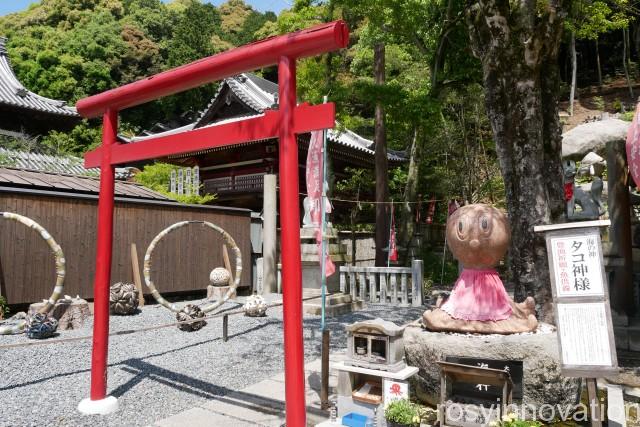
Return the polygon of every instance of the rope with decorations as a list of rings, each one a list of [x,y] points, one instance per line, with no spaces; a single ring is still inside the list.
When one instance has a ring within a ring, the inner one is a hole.
[[[219,307],[227,301],[235,292],[240,283],[242,268],[242,257],[241,252],[233,238],[222,228],[212,223],[204,221],[183,221],[174,224],[161,231],[152,241],[147,249],[144,259],[144,266],[143,273],[146,285],[157,302],[166,308],[177,314],[177,320],[182,321],[202,318],[208,313]],[[222,236],[226,245],[235,253],[235,273],[233,282],[221,299],[203,307],[199,307],[192,304],[188,304],[184,307],[180,309],[176,304],[169,303],[160,293],[156,288],[151,278],[152,255],[158,243],[170,233],[189,224],[200,224],[219,232]],[[179,329],[186,330],[196,330],[204,326],[204,321],[193,322],[185,325]]]
[[[0,217],[18,222],[28,227],[33,229],[44,239],[51,249],[55,257],[56,275],[56,281],[52,294],[42,307],[36,314],[25,319],[19,319],[16,323],[7,325],[0,325],[0,335],[17,334],[24,332],[26,327],[28,337],[39,339],[49,337],[53,335],[57,327],[57,321],[48,316],[57,301],[63,293],[65,276],[65,259],[61,247],[43,227],[28,217],[13,213],[7,212],[0,212]]]

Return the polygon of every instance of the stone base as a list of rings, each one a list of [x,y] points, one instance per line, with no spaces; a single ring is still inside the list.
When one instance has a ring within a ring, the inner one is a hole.
[[[106,398],[99,400],[92,400],[88,398],[82,400],[79,404],[77,408],[79,412],[85,415],[106,415],[117,411],[119,406],[116,398],[112,396],[107,396]]]
[[[207,299],[219,300],[223,298],[230,288],[229,286],[217,286],[207,285]],[[234,291],[230,298],[231,299],[235,299],[237,295]]]
[[[337,316],[343,314],[352,312],[362,310],[364,305],[362,301],[359,300],[353,301],[350,295],[342,293],[326,294],[325,315],[329,317]],[[320,295],[317,298],[305,300],[303,304],[303,312],[306,314],[317,315],[321,315],[322,309],[322,300]],[[304,297],[307,298],[312,295],[315,295],[315,290],[305,290],[303,292]]]
[[[534,333],[507,335],[474,335],[425,331],[419,323],[415,322],[406,328],[404,334],[405,356],[407,364],[421,368],[419,372],[413,379],[418,397],[426,403],[437,405],[440,399],[440,369],[436,362],[444,360],[448,356],[473,357],[503,360],[522,360],[524,365],[523,386],[523,403],[535,405],[549,404],[553,406],[560,405],[564,407],[575,404],[580,382],[578,378],[569,378],[561,376],[557,334],[549,325],[543,325]]]
[[[79,329],[84,323],[85,319],[91,316],[89,305],[87,301],[83,299],[72,298],[74,299],[61,299],[57,301],[49,315],[57,320],[58,320],[58,330],[62,330]],[[38,303],[34,303],[29,306],[28,315],[30,317],[41,309],[45,305],[42,301]]]

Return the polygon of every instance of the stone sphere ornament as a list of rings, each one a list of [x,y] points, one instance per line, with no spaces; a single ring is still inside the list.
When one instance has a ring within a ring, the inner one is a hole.
[[[229,271],[225,268],[221,267],[217,267],[211,271],[209,278],[212,286],[220,287],[224,286],[228,286],[231,280],[231,275]]]
[[[58,322],[55,318],[49,316],[45,313],[35,313],[34,315],[27,319],[26,331],[27,337],[33,339],[45,339],[53,336],[57,330]]]
[[[110,298],[109,305],[111,313],[121,315],[129,315],[135,313],[138,307],[138,292],[134,284],[119,282],[110,287]]]
[[[251,317],[261,317],[266,315],[266,311],[268,306],[265,300],[262,296],[258,295],[250,295],[247,299],[243,307],[245,315]]]
[[[181,322],[192,320],[205,317],[205,314],[200,307],[192,304],[188,304],[180,310],[176,315],[176,319]],[[190,332],[196,331],[200,329],[206,325],[206,322],[203,320],[178,325],[178,328],[183,331]]]
[[[538,325],[535,315],[535,302],[530,296],[522,304],[517,304],[509,297],[499,276],[494,268],[506,253],[510,240],[510,230],[506,215],[496,208],[482,204],[471,204],[458,209],[448,218],[446,230],[447,243],[453,255],[463,267],[449,298],[433,310],[427,310],[423,315],[423,322],[426,328],[433,331],[441,331],[494,334],[507,334],[535,331]]]

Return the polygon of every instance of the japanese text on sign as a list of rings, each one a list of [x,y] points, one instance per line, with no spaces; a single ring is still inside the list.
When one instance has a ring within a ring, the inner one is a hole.
[[[551,238],[551,244],[553,255],[556,293],[558,297],[592,296],[603,295],[603,289],[601,259],[599,249],[599,238],[598,234]]]
[[[562,362],[567,365],[611,366],[612,362],[607,321],[607,316],[604,301],[599,303],[565,304],[558,304],[557,309],[560,338],[562,343]]]

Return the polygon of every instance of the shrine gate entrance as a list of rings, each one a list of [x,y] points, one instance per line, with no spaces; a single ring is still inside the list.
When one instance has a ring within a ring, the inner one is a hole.
[[[85,118],[103,117],[102,145],[85,155],[85,168],[100,167],[101,173],[98,212],[97,258],[94,286],[94,323],[90,398],[82,401],[79,408],[86,413],[104,413],[117,408],[117,400],[106,395],[108,338],[109,330],[109,295],[112,251],[115,165],[245,142],[279,137],[280,205],[283,293],[286,417],[287,427],[302,427],[306,425],[304,364],[302,325],[302,305],[298,157],[296,134],[335,127],[335,106],[331,103],[312,106],[305,104],[297,105],[296,86],[296,60],[336,50],[348,46],[349,30],[343,21],[337,21],[304,30],[260,41],[224,52],[78,101],[77,110]],[[119,144],[116,140],[119,111],[244,72],[278,64],[279,102],[278,110],[266,111],[263,116],[146,140],[129,144]]]

